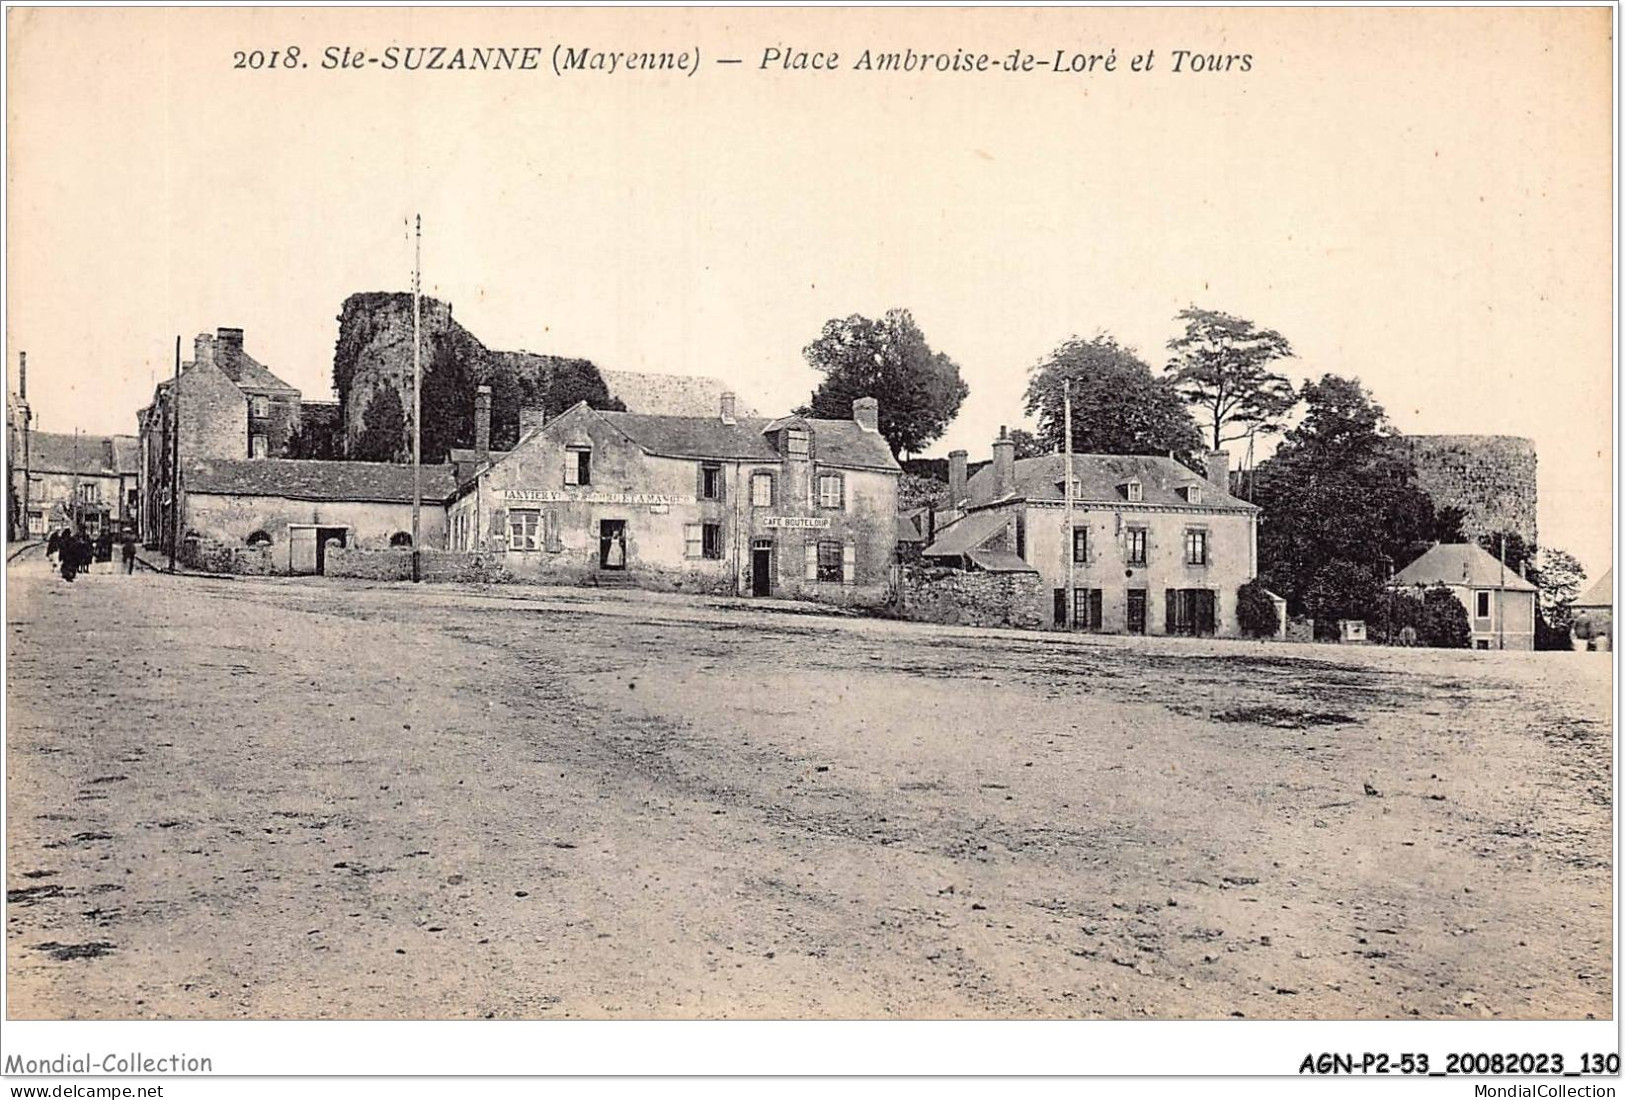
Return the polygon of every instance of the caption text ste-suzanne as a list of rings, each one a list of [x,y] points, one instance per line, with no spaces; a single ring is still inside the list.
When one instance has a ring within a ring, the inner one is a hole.
[[[1121,53],[1113,46],[1102,52],[1064,48],[988,52],[965,49],[935,51],[863,49],[857,53],[769,45],[756,55],[709,57],[698,46],[680,50],[617,50],[578,46],[466,46],[444,45],[367,47],[330,45],[314,51],[294,44],[232,51],[232,68],[252,71],[321,70],[331,71],[480,72],[550,72],[554,75],[656,73],[693,76],[706,64],[769,72],[830,73],[841,71],[891,73],[1076,73],[1106,75],[1121,73],[1248,73],[1254,69],[1253,53],[1215,52],[1182,48]]]

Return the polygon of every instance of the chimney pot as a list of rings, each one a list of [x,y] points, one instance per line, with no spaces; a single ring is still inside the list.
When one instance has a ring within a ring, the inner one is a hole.
[[[221,327],[217,329],[217,339],[220,344],[236,351],[242,351],[244,340],[244,330],[240,328]]]
[[[874,433],[878,433],[878,422],[879,402],[875,397],[863,397],[853,401],[853,419],[863,431]]]
[[[1010,438],[1006,426],[1001,426],[1000,433],[993,446],[994,488],[994,498],[1001,497],[1014,488],[1013,470],[1015,458],[1015,441]]]
[[[732,392],[723,392],[720,396],[720,418],[723,423],[729,425],[736,424],[736,395]]]
[[[963,448],[949,452],[949,507],[957,509],[962,505],[967,496],[967,468],[968,454]]]
[[[1221,491],[1229,493],[1229,453],[1221,449],[1207,452],[1203,457],[1204,472],[1209,483]]]
[[[214,337],[206,333],[200,333],[194,339],[194,364],[213,364]]]

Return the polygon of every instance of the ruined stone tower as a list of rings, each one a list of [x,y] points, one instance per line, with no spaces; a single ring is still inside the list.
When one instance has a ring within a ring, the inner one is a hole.
[[[1537,459],[1533,441],[1521,437],[1478,435],[1406,435],[1399,438],[1415,462],[1418,485],[1431,495],[1437,507],[1453,506],[1464,510],[1463,531],[1470,538],[1499,531],[1516,532],[1527,542],[1537,542]]]

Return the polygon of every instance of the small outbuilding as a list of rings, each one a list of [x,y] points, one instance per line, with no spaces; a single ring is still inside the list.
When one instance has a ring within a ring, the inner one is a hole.
[[[1612,572],[1611,568],[1572,605],[1574,649],[1608,652],[1612,650],[1612,626],[1613,592]]]
[[[1482,650],[1495,649],[1534,650],[1536,586],[1474,543],[1456,544],[1437,544],[1394,576],[1394,589],[1422,591],[1440,584],[1451,590],[1467,611],[1471,647]]]

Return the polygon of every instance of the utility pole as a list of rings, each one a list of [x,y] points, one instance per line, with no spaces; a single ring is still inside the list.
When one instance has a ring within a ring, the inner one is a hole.
[[[180,414],[181,338],[178,334],[175,339],[174,368],[171,391],[171,442],[169,552],[168,572],[175,573],[180,533]]]
[[[413,287],[413,441],[412,446],[413,478],[412,533],[412,578],[415,583],[421,581],[421,563],[420,550],[421,476],[420,454],[421,442],[421,309],[420,305],[421,287],[421,213],[416,218]]]
[[[1065,462],[1064,480],[1067,536],[1065,546],[1067,569],[1066,615],[1069,628],[1076,628],[1076,609],[1075,571],[1076,557],[1074,502],[1074,479],[1072,453],[1072,425],[1070,387],[1070,379],[1063,379],[1064,410]]]
[[[31,417],[31,409],[27,400],[27,366],[26,351],[21,351],[19,373],[19,408],[22,430],[23,482],[21,494],[22,529],[21,538],[26,539],[30,533],[29,528],[29,504],[31,473],[30,462],[30,444],[29,437]]]
[[[1499,538],[1500,584],[1497,594],[1496,621],[1497,633],[1497,648],[1504,651],[1504,606],[1506,579],[1506,549],[1507,535],[1504,530]]]

